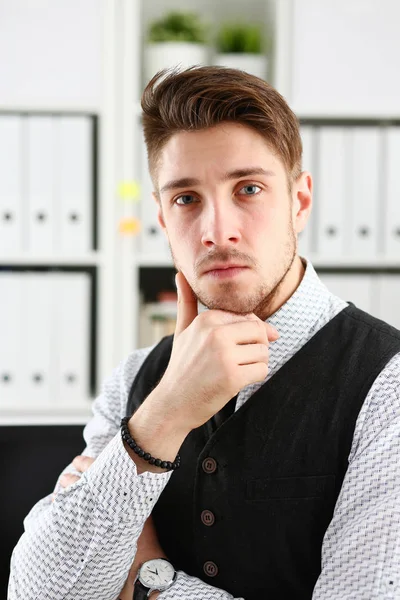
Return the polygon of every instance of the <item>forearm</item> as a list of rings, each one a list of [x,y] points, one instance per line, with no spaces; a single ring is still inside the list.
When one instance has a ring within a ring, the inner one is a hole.
[[[41,511],[28,516],[24,524],[26,530],[13,551],[9,589],[9,599],[39,600],[50,597],[54,600],[89,600],[96,589],[96,599],[116,597],[124,584],[135,556],[137,541],[147,518],[169,478],[167,473],[157,475],[150,473],[137,474],[136,466],[126,451],[118,432],[92,465],[74,485],[58,493],[53,503],[42,501],[44,505]]]
[[[194,598],[213,600],[235,600],[229,593],[206,584],[197,578],[189,576],[180,570],[177,574],[177,580],[171,588],[162,593],[158,592],[154,592],[151,596],[151,600],[175,599],[178,597],[182,600],[194,600]],[[165,554],[159,543],[152,517],[147,520],[139,539],[136,556],[131,568],[128,578],[117,600],[132,600],[134,588],[134,583],[139,567],[145,561],[161,557],[168,558]]]

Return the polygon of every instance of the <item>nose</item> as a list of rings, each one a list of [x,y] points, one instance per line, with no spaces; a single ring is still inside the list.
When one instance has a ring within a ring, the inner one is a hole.
[[[210,203],[203,213],[202,218],[203,219],[202,226],[203,233],[201,243],[208,248],[215,246],[226,246],[237,245],[241,238],[238,216],[235,210],[225,204]]]

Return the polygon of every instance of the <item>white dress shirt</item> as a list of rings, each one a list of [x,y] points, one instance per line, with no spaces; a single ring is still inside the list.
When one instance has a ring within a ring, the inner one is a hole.
[[[82,432],[86,446],[81,453],[97,459],[73,486],[63,489],[57,480],[55,502],[50,494],[35,505],[24,520],[24,532],[12,554],[8,600],[115,600],[123,587],[136,553],[136,543],[145,522],[170,478],[171,472],[159,474],[146,472],[139,475],[121,440],[120,422],[125,413],[130,387],[143,362],[153,348],[134,350],[112,373],[104,383],[100,394],[93,403],[93,416]],[[311,600],[378,600],[400,599],[400,354],[397,354],[379,374],[368,393],[357,420],[348,461],[349,465],[322,548],[322,569]],[[268,380],[320,329],[348,304],[329,292],[308,261],[302,282],[290,299],[268,320],[280,333],[280,338],[270,345]],[[168,590],[159,595],[160,600],[232,600],[232,595],[179,571],[176,583]],[[237,410],[263,383],[246,386],[237,397]],[[80,475],[71,464],[62,472]]]

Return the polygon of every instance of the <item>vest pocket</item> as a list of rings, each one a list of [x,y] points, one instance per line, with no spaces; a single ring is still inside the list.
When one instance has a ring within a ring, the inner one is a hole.
[[[289,477],[252,479],[247,482],[246,493],[246,500],[250,502],[264,502],[273,499],[307,499],[318,498],[334,492],[335,482],[335,475],[319,475],[317,476],[299,476]]]

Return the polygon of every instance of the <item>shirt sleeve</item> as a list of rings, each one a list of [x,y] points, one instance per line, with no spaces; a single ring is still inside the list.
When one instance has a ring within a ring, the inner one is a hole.
[[[187,575],[184,571],[178,571],[175,583],[167,590],[158,595],[159,600],[241,600],[245,600],[242,598],[234,598],[232,595],[225,591],[207,584],[198,578]]]
[[[349,458],[349,465],[335,509],[333,517],[325,535],[322,548],[322,567],[321,574],[314,589],[313,600],[386,600],[400,598],[400,353],[387,364],[373,384],[358,417]]]
[[[134,353],[114,370],[110,378],[104,382],[100,396],[93,403],[93,416],[84,429],[84,436],[87,446],[82,454],[96,458],[88,470],[81,475],[80,479],[68,488],[61,488],[57,481],[53,503],[51,494],[38,502],[24,520],[24,532],[12,553],[8,600],[109,600],[117,597],[123,587],[136,553],[137,540],[147,519],[169,479],[171,472],[158,474],[147,472],[138,475],[135,464],[124,447],[119,428],[126,404],[129,381],[133,380],[145,356],[144,350]],[[70,464],[63,472],[75,472]]]

